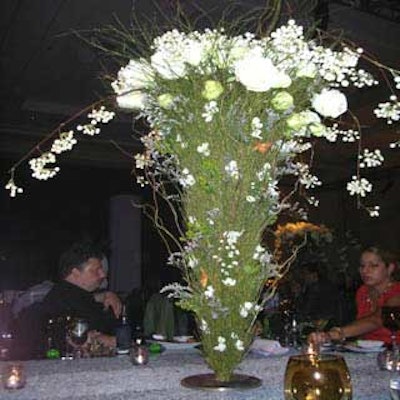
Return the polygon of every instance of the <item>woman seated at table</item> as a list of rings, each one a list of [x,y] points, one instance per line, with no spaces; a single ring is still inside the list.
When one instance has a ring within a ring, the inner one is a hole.
[[[358,290],[356,295],[357,311],[357,316],[355,321],[342,327],[335,327],[327,332],[315,332],[310,334],[309,341],[316,343],[322,343],[330,341],[343,341],[347,338],[360,336],[364,339],[375,340],[381,340],[387,343],[391,343],[391,334],[390,330],[384,327],[382,322],[380,310],[382,306],[400,306],[400,282],[394,281],[393,275],[397,268],[397,260],[394,255],[377,247],[368,247],[361,253],[360,268],[360,273],[363,284]],[[400,335],[397,335],[397,341],[400,342]]]

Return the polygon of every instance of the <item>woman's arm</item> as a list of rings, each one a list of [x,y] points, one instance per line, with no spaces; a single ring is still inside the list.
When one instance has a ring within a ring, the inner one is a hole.
[[[369,315],[359,319],[343,327],[335,327],[327,332],[314,332],[310,334],[308,338],[309,342],[317,344],[321,344],[328,341],[343,341],[349,337],[353,337],[365,334],[375,330],[383,326],[381,316],[381,310],[379,307],[376,311]],[[400,295],[395,295],[387,300],[384,305],[389,306],[400,306]]]

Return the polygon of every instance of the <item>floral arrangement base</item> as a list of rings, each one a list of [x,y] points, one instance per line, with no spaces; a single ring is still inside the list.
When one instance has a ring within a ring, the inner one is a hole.
[[[194,389],[214,391],[244,390],[253,389],[262,386],[262,380],[256,377],[242,374],[232,374],[230,381],[221,381],[216,379],[216,374],[210,373],[208,374],[201,374],[189,376],[185,378],[181,381],[182,386]]]

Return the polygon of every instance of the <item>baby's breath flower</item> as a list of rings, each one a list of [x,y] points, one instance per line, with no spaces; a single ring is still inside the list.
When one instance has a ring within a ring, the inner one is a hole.
[[[82,132],[82,133],[87,135],[92,136],[96,135],[100,133],[100,127],[99,129],[96,125],[97,123],[95,120],[95,123],[91,123],[83,125],[79,125],[77,126],[77,130]]]
[[[54,141],[50,150],[53,153],[59,154],[66,151],[71,150],[73,147],[77,142],[73,135],[75,135],[74,134],[72,130],[69,131],[60,133],[59,138],[54,140]]]
[[[30,167],[32,171],[32,177],[33,177],[39,180],[46,180],[55,176],[59,172],[60,168],[58,167],[51,167],[53,168],[45,167],[49,164],[55,164],[56,158],[54,154],[50,152],[46,152],[37,158],[34,158],[29,161]]]
[[[190,174],[189,170],[186,168],[182,170],[181,178],[180,176],[179,182],[184,188],[192,186],[196,183],[195,179],[192,174]]]
[[[94,109],[88,114],[88,118],[92,120],[91,124],[95,124],[98,122],[103,124],[107,123],[113,119],[115,115],[115,112],[106,110],[104,106],[101,106],[98,110]]]
[[[382,155],[380,150],[378,149],[371,151],[368,149],[364,149],[364,153],[359,155],[360,163],[360,168],[367,168],[376,167],[382,165],[384,158]]]
[[[377,108],[373,110],[377,118],[382,118],[386,119],[388,124],[391,124],[396,121],[396,122],[400,120],[400,103],[395,95],[392,95],[389,102],[381,103],[379,103]]]
[[[365,178],[358,178],[357,176],[353,176],[352,181],[347,183],[347,189],[351,196],[352,195],[360,195],[361,197],[365,197],[367,193],[372,191],[372,184]]]
[[[203,111],[202,116],[206,122],[210,122],[212,121],[215,114],[218,113],[219,109],[217,104],[216,101],[210,101],[210,102],[205,104],[204,109],[204,113]]]
[[[206,291],[204,293],[205,297],[209,299],[212,299],[214,296],[215,291],[213,287],[211,286],[207,286]]]
[[[208,142],[205,142],[203,143],[197,147],[197,152],[207,157],[210,155],[209,144]]]
[[[251,125],[252,133],[251,131],[251,135],[253,138],[260,139],[261,141],[262,137],[261,135],[262,131],[263,125],[260,119],[261,118],[255,117],[252,120]]]
[[[19,194],[23,193],[23,189],[22,187],[18,187],[15,183],[13,177],[11,177],[5,187],[6,190],[10,190],[10,197],[16,197],[17,194]]]
[[[239,339],[238,338],[235,342],[235,346],[238,351],[244,351],[245,349],[243,341]]]
[[[223,285],[228,286],[235,286],[236,284],[236,280],[230,277],[225,278],[227,279],[222,280]]]
[[[224,352],[226,349],[227,348],[226,343],[226,339],[223,337],[219,336],[218,339],[218,343],[214,348],[214,350],[221,352]]]
[[[380,206],[371,206],[366,208],[368,213],[370,217],[379,217],[380,213],[379,215],[380,210]]]
[[[233,178],[234,179],[239,179],[239,171],[237,162],[235,160],[231,160],[225,167],[225,170],[229,177]]]
[[[239,313],[242,318],[247,318],[249,314],[249,311],[252,310],[253,306],[253,303],[249,302],[245,302],[240,306]]]

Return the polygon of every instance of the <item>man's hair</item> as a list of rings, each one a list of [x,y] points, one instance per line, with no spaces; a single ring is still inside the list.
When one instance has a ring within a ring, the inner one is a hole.
[[[67,250],[61,255],[59,263],[59,275],[61,279],[65,278],[71,273],[74,268],[81,270],[83,270],[85,263],[91,258],[97,258],[101,260],[104,255],[99,247],[91,242],[82,242],[80,243],[75,243]]]

